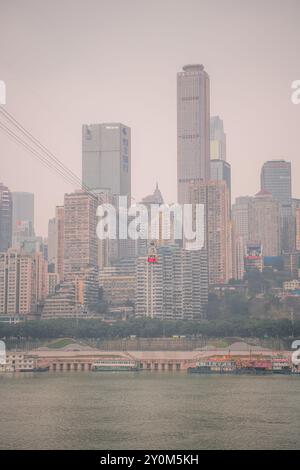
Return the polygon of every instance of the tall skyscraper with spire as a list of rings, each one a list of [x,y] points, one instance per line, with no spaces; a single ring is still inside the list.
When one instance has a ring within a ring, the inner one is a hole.
[[[188,203],[189,199],[189,187],[192,182],[208,181],[210,178],[210,86],[209,77],[203,65],[185,65],[182,72],[177,73],[177,168],[178,190],[178,203]]]

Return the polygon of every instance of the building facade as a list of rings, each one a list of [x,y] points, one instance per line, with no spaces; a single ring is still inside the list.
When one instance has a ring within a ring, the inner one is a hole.
[[[211,161],[211,180],[214,181],[224,181],[226,182],[229,193],[229,209],[231,213],[231,165],[227,162],[224,160],[218,159],[214,159],[212,160]]]
[[[249,196],[244,196],[236,198],[235,202],[232,207],[232,217],[234,225],[235,232],[237,237],[241,237],[246,244],[250,239],[250,228],[253,224],[252,215],[252,209],[253,197]]]
[[[60,281],[64,281],[64,224],[64,206],[56,206],[55,218],[56,240],[55,244],[57,249],[56,253],[55,266],[55,270],[59,277]]]
[[[252,201],[251,207],[252,213],[251,220],[253,220],[249,227],[249,235],[250,241],[259,241],[263,248],[263,254],[265,257],[274,256],[278,256],[280,253],[280,207],[278,202],[274,199],[270,193],[264,190],[256,194]]]
[[[127,195],[129,198],[131,194],[131,133],[130,128],[120,123],[104,123],[100,124],[83,125],[82,132],[82,178],[84,187],[90,190],[109,190],[114,195]]]
[[[34,235],[34,194],[27,192],[12,192],[13,210],[12,215],[13,213],[13,232],[18,225],[22,222],[26,221],[30,229],[29,237]]]
[[[178,203],[188,203],[189,193],[189,186],[192,181],[208,181],[210,177],[210,86],[209,77],[203,65],[187,65],[183,67],[183,71],[177,74],[177,162],[178,194]]]
[[[0,252],[5,251],[12,246],[12,210],[13,206],[11,193],[7,187],[0,183]]]
[[[64,279],[71,279],[74,274],[80,273],[82,269],[89,267],[97,267],[98,260],[96,226],[96,220],[97,198],[90,194],[83,191],[77,191],[70,194],[66,194],[64,200]]]
[[[226,135],[224,131],[223,121],[221,120],[219,116],[213,116],[210,120],[210,157],[213,161],[214,159],[221,160],[226,161]],[[214,179],[213,177],[210,179]]]
[[[28,315],[37,313],[39,304],[43,302],[47,294],[47,263],[44,259],[42,253],[38,253],[31,255],[19,250],[10,249],[4,253],[0,253],[0,315]]]
[[[126,306],[134,304],[135,296],[136,272],[136,264],[135,259],[128,259],[126,264],[125,260],[114,266],[107,266],[102,269],[99,274],[99,283],[100,287],[103,291],[103,298],[108,304],[109,308],[112,308]]]
[[[49,219],[48,224],[48,238],[47,236],[48,244],[48,260],[49,264],[53,264],[55,266],[57,262],[57,236],[56,217]]]
[[[300,199],[293,199],[292,201],[293,215],[295,222],[295,247],[296,251],[300,251]]]
[[[280,204],[281,247],[281,251],[289,253],[295,251],[295,226],[292,207],[292,188],[291,167],[291,163],[284,160],[272,160],[264,163],[261,172],[261,189],[267,191],[272,194],[273,198]]]
[[[208,261],[209,285],[227,283],[232,277],[232,229],[229,208],[229,192],[225,181],[211,181],[207,183],[195,182],[190,185],[190,192],[189,201],[193,204],[204,204],[205,208],[205,247],[207,251]]]
[[[135,300],[135,314],[138,316],[145,316],[165,320],[199,320],[205,318],[208,296],[208,281],[207,258],[204,250],[185,250],[176,245],[172,246],[159,246],[154,262],[149,256],[138,257],[137,262]]]

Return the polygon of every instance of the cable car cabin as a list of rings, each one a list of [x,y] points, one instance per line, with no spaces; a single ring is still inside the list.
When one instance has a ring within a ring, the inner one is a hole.
[[[148,256],[148,263],[157,263],[157,257],[155,256]]]

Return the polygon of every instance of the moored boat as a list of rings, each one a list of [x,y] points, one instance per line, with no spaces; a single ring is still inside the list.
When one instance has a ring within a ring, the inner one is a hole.
[[[102,359],[97,361],[92,364],[92,366],[91,370],[96,372],[103,371],[136,371],[140,370],[140,368],[139,363],[130,359],[123,358],[113,359],[109,358],[111,359]]]

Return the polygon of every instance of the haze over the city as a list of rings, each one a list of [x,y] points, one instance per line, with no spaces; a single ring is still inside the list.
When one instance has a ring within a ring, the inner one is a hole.
[[[5,81],[7,88],[7,109],[77,175],[81,176],[81,127],[83,123],[121,122],[132,128],[132,193],[137,200],[152,192],[157,179],[166,202],[176,200],[176,73],[189,63],[203,63],[211,81],[211,115],[218,115],[223,119],[227,140],[227,160],[232,166],[232,182],[233,196],[253,194],[259,190],[259,172],[264,161],[281,157],[292,162],[294,182],[300,178],[299,141],[300,106],[293,105],[290,98],[292,81],[300,79],[299,58],[300,31],[299,27],[300,5],[298,0],[277,1],[212,0],[158,1],[147,2],[132,0],[124,1],[80,0],[41,2],[34,0],[17,0],[13,2],[0,0],[0,79]],[[53,216],[55,205],[63,203],[63,194],[75,188],[50,170],[1,132],[0,179],[13,191],[28,191],[36,193],[36,233],[46,235],[48,219]],[[294,183],[294,196],[300,196],[299,190]]]

